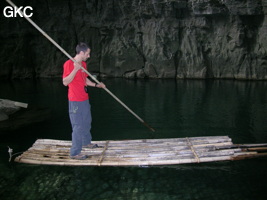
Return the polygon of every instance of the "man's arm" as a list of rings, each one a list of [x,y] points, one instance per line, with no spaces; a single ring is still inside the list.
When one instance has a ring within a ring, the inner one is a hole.
[[[97,84],[91,81],[87,78],[86,81],[86,85],[93,87],[104,88],[106,87],[105,84],[104,85],[101,81],[100,84]]]
[[[79,67],[81,66],[75,63],[74,64],[74,68],[72,72],[67,76],[63,78],[63,85],[68,86],[73,80],[76,74],[81,67]]]

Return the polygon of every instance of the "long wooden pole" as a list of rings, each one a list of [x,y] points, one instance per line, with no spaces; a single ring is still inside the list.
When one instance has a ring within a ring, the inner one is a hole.
[[[20,14],[28,21],[41,33],[52,43],[59,49],[70,59],[74,62],[78,64],[63,48],[59,45],[48,35],[36,24],[28,17],[24,16],[24,15],[19,9]],[[127,106],[118,98],[109,90],[106,88],[102,88],[108,93],[117,101],[133,115],[144,125],[152,131],[155,132],[155,130],[142,119]],[[84,72],[88,74],[96,83],[100,84],[100,82],[85,69],[83,68],[81,68]],[[17,7],[12,1],[8,0],[6,0],[9,4],[15,8],[17,8]]]

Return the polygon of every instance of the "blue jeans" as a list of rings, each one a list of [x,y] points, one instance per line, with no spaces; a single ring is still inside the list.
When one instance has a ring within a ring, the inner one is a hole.
[[[70,150],[70,156],[74,156],[79,154],[82,150],[82,146],[90,144],[92,139],[90,129],[91,131],[91,123],[92,119],[91,116],[91,112],[89,100],[85,100],[87,101],[80,101],[82,102],[74,101],[69,101],[69,115],[72,127],[72,146]]]

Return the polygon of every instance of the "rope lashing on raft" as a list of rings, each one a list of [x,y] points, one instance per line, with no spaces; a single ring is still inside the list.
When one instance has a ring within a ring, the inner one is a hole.
[[[13,154],[11,153],[13,153],[13,149],[12,149],[8,146],[7,145],[8,149],[9,157],[9,162],[11,162],[12,157],[15,155],[23,153],[24,152],[20,152]]]

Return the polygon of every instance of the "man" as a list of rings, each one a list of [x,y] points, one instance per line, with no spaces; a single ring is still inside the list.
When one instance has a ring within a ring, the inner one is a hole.
[[[69,113],[71,123],[72,127],[72,146],[70,150],[70,157],[73,159],[77,159],[82,160],[87,158],[87,156],[81,154],[82,147],[94,148],[98,147],[97,144],[91,144],[91,139],[92,139],[90,131],[91,127],[91,114],[88,91],[86,90],[88,86],[100,88],[105,88],[105,85],[103,83],[97,84],[89,80],[87,77],[88,76],[81,68],[87,69],[86,62],[85,62],[90,56],[91,49],[84,43],[79,43],[76,48],[76,55],[73,59],[78,63],[75,63],[71,60],[66,61],[64,64],[63,80],[63,84],[68,87]]]

